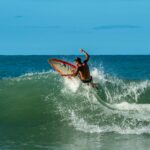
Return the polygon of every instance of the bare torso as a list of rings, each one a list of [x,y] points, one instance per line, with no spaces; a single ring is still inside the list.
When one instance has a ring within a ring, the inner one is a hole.
[[[82,80],[86,80],[90,79],[91,75],[90,77],[90,73],[89,66],[87,65],[88,64],[83,62],[82,64],[78,66],[80,78]]]

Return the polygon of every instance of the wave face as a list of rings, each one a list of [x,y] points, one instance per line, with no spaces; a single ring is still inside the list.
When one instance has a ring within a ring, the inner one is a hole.
[[[137,134],[150,133],[150,115],[149,117],[150,109],[150,81],[145,76],[140,80],[129,79],[128,75],[123,78],[121,78],[116,75],[112,74],[104,68],[103,62],[98,61],[96,66],[91,65],[91,73],[99,89],[95,90],[83,84],[78,79],[72,79],[62,78],[55,72],[51,70],[46,70],[35,72],[35,71],[23,73],[17,74],[14,78],[15,70],[11,77],[3,76],[0,82],[0,127],[17,126],[41,126],[44,130],[44,127],[51,129],[55,126],[65,126],[68,128],[72,128],[79,131],[90,133],[98,133],[115,132],[121,134]],[[122,77],[121,71],[118,74]],[[94,60],[92,59],[93,64],[95,64]],[[139,75],[134,75],[138,78]]]

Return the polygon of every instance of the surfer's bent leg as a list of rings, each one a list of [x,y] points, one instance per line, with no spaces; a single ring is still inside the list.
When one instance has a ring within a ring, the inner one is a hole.
[[[96,83],[93,83],[93,79],[91,75],[90,79],[86,80],[82,80],[81,79],[82,83],[86,83],[88,86],[92,86],[93,88],[97,88],[98,90],[97,85]]]

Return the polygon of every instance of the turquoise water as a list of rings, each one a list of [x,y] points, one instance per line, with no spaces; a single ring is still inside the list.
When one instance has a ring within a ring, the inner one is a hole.
[[[82,84],[77,80],[70,80],[61,78],[47,63],[48,56],[0,56],[0,141],[0,150],[20,150],[33,149],[68,150],[85,150],[89,149],[100,150],[126,150],[130,149],[143,150],[148,150],[150,145],[149,143],[150,135],[150,88],[150,56],[92,56],[89,64],[94,81],[99,84],[99,90],[96,91]],[[53,57],[63,59],[72,62],[75,56],[50,56]]]

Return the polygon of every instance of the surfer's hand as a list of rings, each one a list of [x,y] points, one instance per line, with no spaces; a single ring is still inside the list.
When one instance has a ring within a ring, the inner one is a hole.
[[[81,54],[83,52],[85,51],[82,49],[80,49]]]

